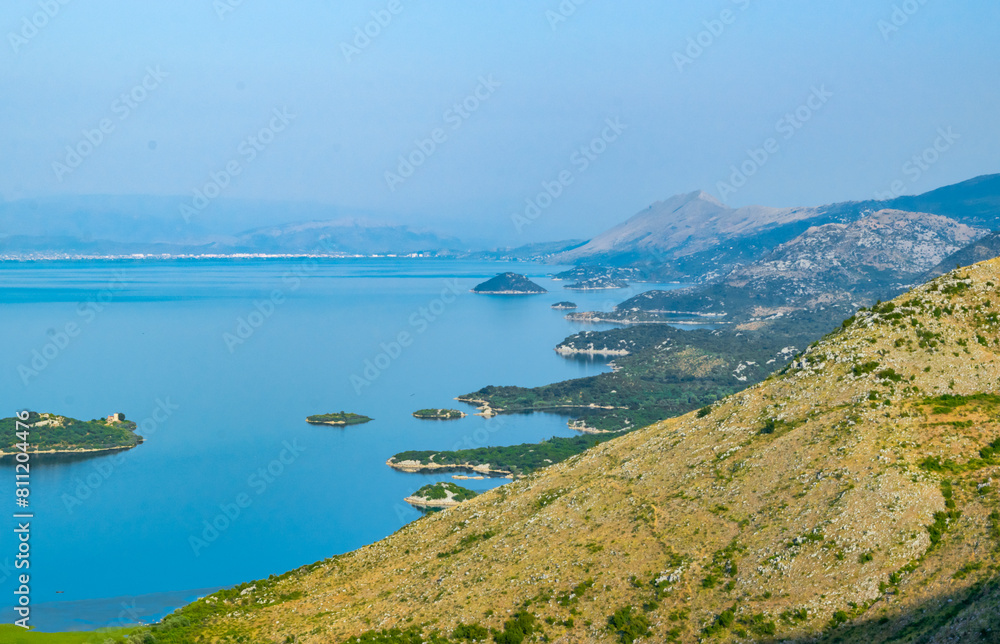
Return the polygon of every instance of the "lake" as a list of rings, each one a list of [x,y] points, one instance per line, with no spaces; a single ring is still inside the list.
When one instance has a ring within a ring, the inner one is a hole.
[[[489,384],[533,386],[607,371],[605,362],[563,359],[552,350],[564,337],[583,329],[606,328],[571,323],[550,304],[571,299],[583,310],[607,309],[639,291],[677,286],[645,284],[618,291],[574,292],[546,276],[563,267],[446,260],[377,258],[373,259],[263,259],[0,262],[0,336],[4,344],[0,369],[0,417],[26,408],[88,420],[119,412],[138,423],[145,442],[129,452],[85,458],[34,459],[31,472],[31,622],[43,630],[90,629],[125,619],[150,622],[210,590],[279,573],[374,542],[421,515],[402,499],[429,481],[450,480],[450,474],[404,474],[386,467],[385,460],[398,451],[512,444],[574,434],[560,415],[536,414],[484,419],[453,398]],[[479,296],[468,291],[479,282],[507,270],[524,273],[551,292],[536,296]],[[14,605],[16,540],[13,517],[0,538],[0,592]],[[347,428],[310,426],[305,416],[342,410],[370,415],[374,422]],[[459,407],[471,415],[456,421],[418,421],[411,412],[426,407]],[[15,513],[13,463],[0,463],[0,485]],[[507,481],[494,479],[460,483],[481,491]],[[17,616],[7,607],[0,622],[12,622]]]

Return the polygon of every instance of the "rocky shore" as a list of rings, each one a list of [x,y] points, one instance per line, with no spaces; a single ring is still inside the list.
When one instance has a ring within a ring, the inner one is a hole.
[[[595,348],[591,344],[589,348],[584,349],[561,345],[553,349],[562,356],[580,355],[603,356],[616,356],[618,357],[630,355],[629,351],[625,349]]]
[[[455,464],[424,463],[414,460],[396,461],[394,457],[386,461],[386,465],[396,470],[408,473],[431,472],[450,472],[465,471],[492,477],[512,478],[512,472],[492,469],[489,464],[474,465],[469,463]]]

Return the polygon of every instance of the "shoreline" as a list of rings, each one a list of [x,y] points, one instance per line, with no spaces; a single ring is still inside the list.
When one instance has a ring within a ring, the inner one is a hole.
[[[409,496],[404,498],[404,501],[416,507],[425,508],[430,508],[445,509],[457,506],[461,504],[461,502],[450,499],[428,500],[418,497]]]
[[[590,427],[585,424],[574,424],[574,421],[571,421],[566,424],[569,428],[585,434],[597,435],[606,434],[624,434],[628,429],[614,430],[601,430],[596,428]]]
[[[458,397],[454,400],[475,406],[479,411],[475,412],[474,415],[482,416],[488,419],[503,412],[502,408],[493,409],[491,405],[488,401],[479,399],[465,398]]]
[[[494,416],[500,413],[523,413],[538,412],[543,413],[563,409],[569,410],[576,409],[602,409],[606,410],[627,409],[627,407],[619,407],[611,405],[599,405],[595,403],[585,404],[557,405],[550,406],[543,408],[524,408],[507,410],[503,408],[493,408],[490,403],[484,400],[476,399],[465,399],[457,398],[455,399],[468,404],[475,404],[482,408],[484,407],[489,409]]]
[[[135,445],[95,448],[57,449],[27,451],[27,454],[34,456],[35,455],[58,455],[95,454],[105,452],[117,452],[132,449],[144,442],[141,438]],[[17,450],[10,452],[6,452],[0,449],[0,459],[14,456],[23,452]]]
[[[531,408],[512,410],[494,409],[489,402],[478,399],[465,399],[457,398],[455,399],[468,404],[476,404],[481,411],[475,414],[487,418],[504,413],[554,413],[558,414],[558,410],[589,409],[601,409],[606,410],[627,409],[626,407],[604,406],[593,403],[586,405],[567,405],[547,407],[543,409]],[[566,422],[567,428],[586,434],[613,434],[622,432],[624,430],[601,430],[583,425],[576,425],[572,419]]]
[[[460,416],[457,417],[445,415],[431,416],[420,416],[415,412],[411,415],[417,419],[426,420],[455,420],[467,417],[468,413],[467,415],[465,412],[459,411]]]
[[[606,356],[614,356],[621,357],[630,355],[632,353],[625,349],[581,349],[558,346],[553,349],[557,353],[564,356],[579,355]]]
[[[326,425],[340,427],[344,427],[354,425],[360,425],[365,424],[369,422],[374,419],[369,419],[364,421],[358,422],[349,423],[345,421],[323,421],[311,420],[307,418],[306,421],[308,424],[315,425]]]
[[[432,472],[465,471],[483,475],[492,478],[506,478],[513,479],[513,475],[510,471],[490,469],[489,464],[481,465],[473,465],[468,463],[456,464],[422,463],[414,460],[396,461],[391,457],[385,464],[391,468],[407,473]]]
[[[570,285],[563,287],[567,290],[578,291],[578,292],[589,291],[615,290],[619,290],[629,288],[629,285],[623,286],[607,286],[585,287],[581,287]]]
[[[640,320],[629,318],[614,318],[582,313],[565,315],[565,319],[573,322],[586,323],[605,323],[625,325],[652,324],[683,324],[692,325],[729,324],[721,319],[706,320],[703,316],[696,319],[678,319]]]

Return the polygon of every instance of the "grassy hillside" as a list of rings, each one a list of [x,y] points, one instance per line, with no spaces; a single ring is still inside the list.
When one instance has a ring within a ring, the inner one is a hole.
[[[891,302],[860,313],[775,375],[706,409],[630,432],[534,474],[417,521],[378,543],[283,575],[220,592],[187,607],[151,632],[148,642],[458,642],[462,641],[657,642],[963,642],[998,641],[1000,588],[1000,354],[1000,259],[947,275]]]
[[[10,624],[0,624],[0,642],[7,644],[99,644],[124,642],[126,637],[135,629],[128,628],[113,629],[95,632],[46,633],[26,630],[18,626]]]

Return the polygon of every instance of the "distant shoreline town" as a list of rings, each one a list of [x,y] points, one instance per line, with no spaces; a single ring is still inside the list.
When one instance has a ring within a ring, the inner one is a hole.
[[[391,258],[426,258],[449,259],[455,256],[429,252],[415,252],[395,254],[319,253],[205,253],[199,254],[177,253],[90,254],[52,253],[0,253],[0,261],[69,261],[102,260],[106,261],[121,260],[162,260],[185,259],[295,259],[299,258],[358,259]]]

